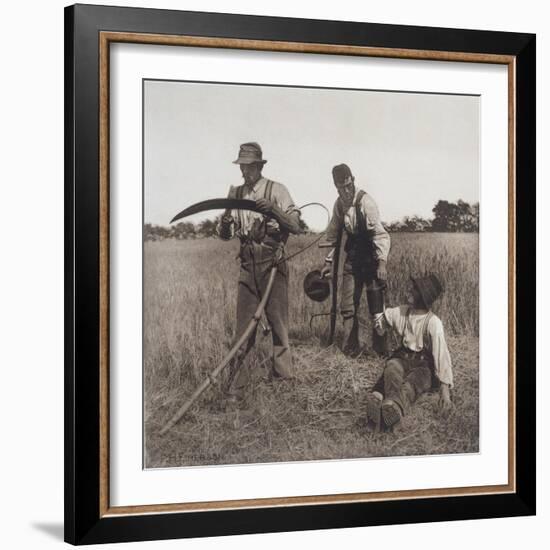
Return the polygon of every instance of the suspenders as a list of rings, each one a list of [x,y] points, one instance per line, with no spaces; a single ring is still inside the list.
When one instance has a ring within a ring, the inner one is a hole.
[[[264,189],[264,198],[271,201],[272,199],[272,192],[274,181],[267,179]],[[244,223],[245,221],[244,216],[244,212],[239,209],[238,214],[239,224],[241,228],[244,227]],[[244,185],[242,185],[237,188],[237,199],[242,199],[244,192]]]
[[[237,213],[239,221],[239,227],[243,227],[244,222],[243,218],[243,214],[241,210],[238,210]],[[243,185],[242,185],[237,188],[237,198],[242,200],[243,196]]]
[[[366,235],[367,231],[366,221],[361,208],[361,204],[363,197],[366,193],[362,190],[359,190],[356,199],[355,204],[356,218],[356,222],[358,226],[359,231],[357,232],[361,235]]]
[[[428,330],[429,321],[430,321],[433,314],[430,310],[425,318],[423,325],[422,332],[423,337],[422,335],[423,340],[422,342],[423,350],[431,351],[431,345],[430,336]]]
[[[431,351],[430,335],[428,329],[429,322],[434,314],[430,311],[426,315],[422,327],[422,350]],[[408,308],[405,316],[403,330],[401,340],[401,347],[405,349],[405,332],[409,319],[411,308]]]
[[[272,198],[272,190],[274,182],[270,179],[266,180],[266,184],[264,190],[264,198],[270,200],[271,202]],[[242,185],[237,188],[237,196],[238,200],[243,198],[244,189],[244,185]]]
[[[272,199],[272,191],[273,183],[275,183],[271,180],[267,180],[264,192],[264,198],[271,201]]]

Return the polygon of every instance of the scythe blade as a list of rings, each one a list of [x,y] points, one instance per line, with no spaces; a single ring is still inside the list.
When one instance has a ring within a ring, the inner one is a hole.
[[[222,209],[237,210],[249,210],[261,213],[257,207],[255,201],[246,199],[226,198],[215,198],[196,203],[186,208],[171,219],[170,224],[191,215],[210,210]]]

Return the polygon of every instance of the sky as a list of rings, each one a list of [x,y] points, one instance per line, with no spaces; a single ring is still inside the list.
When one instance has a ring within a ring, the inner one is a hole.
[[[165,225],[181,210],[198,201],[226,196],[230,185],[241,185],[242,179],[238,165],[234,164],[241,142],[256,141],[261,145],[266,163],[262,175],[286,185],[296,205],[300,206],[313,201],[323,203],[330,211],[337,196],[330,171],[335,164],[345,163],[349,165],[355,177],[356,185],[371,194],[378,205],[382,221],[389,222],[414,215],[430,218],[432,208],[439,199],[479,202],[480,164],[479,143],[479,97],[380,91],[307,88],[238,84],[202,83],[146,80],[144,84],[144,222]],[[326,212],[317,206],[303,210],[302,217],[312,229],[323,230],[328,222]],[[216,214],[212,212],[197,215],[186,220],[196,222]]]

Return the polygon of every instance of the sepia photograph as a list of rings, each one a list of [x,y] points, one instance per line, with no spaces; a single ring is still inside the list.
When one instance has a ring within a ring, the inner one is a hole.
[[[355,15],[337,6],[330,19],[260,14],[78,5],[65,8],[64,359],[65,540],[73,544],[270,534],[426,523],[531,516],[536,514],[536,334],[532,309],[537,305],[535,267],[536,35],[492,25],[440,27],[427,10],[413,22]]]
[[[480,96],[404,91],[143,79],[143,119],[143,468],[150,469],[204,466],[479,453],[479,336]]]

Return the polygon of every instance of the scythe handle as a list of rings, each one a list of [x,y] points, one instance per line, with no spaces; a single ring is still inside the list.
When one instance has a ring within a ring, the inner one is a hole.
[[[161,430],[159,434],[163,435],[171,429],[183,416],[198,398],[212,383],[212,382],[230,362],[242,346],[248,339],[257,326],[271,293],[277,271],[277,265],[271,268],[269,279],[263,296],[257,308],[253,317],[250,321],[245,330],[226,356],[222,361],[199,386],[192,395],[178,410],[170,420]]]
[[[338,280],[339,272],[340,254],[343,235],[343,227],[340,227],[338,231],[335,250],[333,256],[332,288],[330,320],[328,344],[329,346],[333,344],[335,334],[338,303]]]

